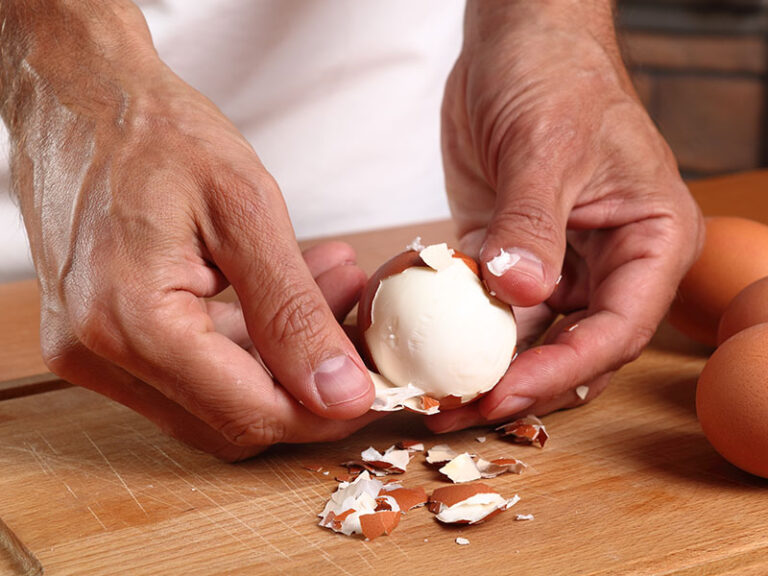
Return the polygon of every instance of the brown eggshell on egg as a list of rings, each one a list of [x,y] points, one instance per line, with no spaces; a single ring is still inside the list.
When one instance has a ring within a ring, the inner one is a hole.
[[[363,354],[370,367],[376,370],[374,361],[363,336],[372,323],[372,311],[373,301],[381,282],[386,279],[402,272],[411,267],[428,267],[421,257],[418,251],[412,250],[407,250],[395,256],[380,266],[370,278],[364,287],[359,300],[357,318],[358,329],[361,336],[360,341]],[[479,278],[479,269],[476,261],[464,253],[454,250],[453,257],[461,259]]]
[[[721,317],[733,298],[745,287],[768,274],[768,226],[756,221],[735,217],[711,217],[706,219],[706,240],[701,255],[681,281],[677,296],[670,309],[668,319],[673,326],[694,340],[710,346],[716,346],[718,327]]]
[[[768,321],[768,276],[749,285],[735,296],[724,312],[719,323],[717,340],[719,345],[733,335],[751,326]]]
[[[705,435],[717,452],[737,467],[756,475],[768,478],[768,323],[762,323],[739,332],[724,342],[713,354],[706,364],[699,378],[696,393],[696,408],[698,417]]]

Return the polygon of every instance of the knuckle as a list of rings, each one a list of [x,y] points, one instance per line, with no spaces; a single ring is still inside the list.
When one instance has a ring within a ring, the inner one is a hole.
[[[261,414],[256,416],[240,417],[231,418],[217,429],[231,443],[238,446],[269,446],[281,442],[286,438],[287,432],[284,423],[269,415]]]
[[[628,339],[622,350],[620,358],[620,366],[629,363],[638,358],[653,335],[655,331],[653,327],[646,325],[641,325],[636,327]]]
[[[48,329],[43,331],[41,335],[41,352],[42,358],[46,366],[54,373],[61,377],[66,378],[70,371],[79,360],[78,346],[74,338],[58,331]]]
[[[266,325],[266,336],[279,344],[293,341],[299,338],[313,340],[318,336],[325,319],[324,304],[312,290],[306,289],[294,291],[286,295],[273,311]]]
[[[109,314],[95,304],[87,307],[83,307],[70,315],[70,326],[75,337],[84,347],[100,356],[107,357],[114,357],[117,353],[117,347],[111,320]]]
[[[497,219],[504,232],[513,235],[519,235],[521,230],[532,237],[537,245],[554,246],[558,240],[564,234],[553,211],[534,199],[520,198],[501,208],[497,215]]]

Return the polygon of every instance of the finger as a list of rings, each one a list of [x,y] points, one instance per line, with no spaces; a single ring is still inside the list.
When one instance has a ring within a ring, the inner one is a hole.
[[[554,311],[546,303],[540,305],[523,308],[518,307],[514,309],[515,319],[517,330],[517,344],[516,351],[519,352],[528,348],[541,337],[552,323],[555,317]]]
[[[245,321],[242,309],[239,301],[231,302],[224,302],[208,300],[202,300],[201,303],[205,311],[210,317],[213,323],[213,329],[232,341],[242,348],[247,348],[252,345]]]
[[[106,361],[73,340],[60,348],[57,354],[49,362],[51,368],[62,378],[99,393],[134,410],[152,422],[167,434],[189,445],[227,461],[241,460],[256,455],[267,446],[239,446],[231,443],[218,432],[170,400],[155,388],[144,383],[117,366]]]
[[[536,402],[523,412],[527,414],[533,414],[539,416],[545,415],[558,410],[567,409],[577,407],[587,403],[593,400],[602,393],[609,384],[615,372],[610,372],[600,376],[594,380],[590,382],[582,384],[578,387],[568,390],[559,396],[545,401]],[[525,414],[519,412],[501,419],[512,419],[524,416]]]
[[[567,246],[560,276],[557,280],[553,293],[547,300],[547,304],[554,310],[561,313],[565,313],[584,308],[588,305],[590,290],[590,274],[584,258],[577,252],[569,242]]]
[[[334,267],[317,276],[315,280],[320,290],[338,322],[342,322],[356,305],[367,279],[365,272],[357,266],[348,264]]]
[[[315,278],[317,284],[334,315],[339,322],[343,321],[356,304],[367,278],[365,272],[353,264],[341,264],[329,269],[321,270]],[[204,305],[213,322],[214,329],[234,342],[239,346],[245,348],[252,346],[242,309],[239,302],[225,302],[205,300]]]
[[[568,316],[561,322],[565,329],[554,331],[547,343],[520,354],[498,385],[480,401],[480,412],[489,419],[513,412],[518,404],[552,398],[615,369],[637,357],[652,335],[674,294],[677,264],[669,253],[669,230],[664,221],[660,219],[631,224],[594,239],[600,246],[611,246],[612,250],[591,251],[597,255],[591,264],[596,286],[588,311]]]
[[[490,422],[480,414],[477,403],[473,403],[453,410],[446,410],[434,415],[428,416],[425,419],[426,426],[433,432],[438,433],[445,433],[475,426],[486,425]]]
[[[594,381],[585,386],[583,390],[572,389],[555,398],[533,403],[526,408],[513,410],[508,413],[500,414],[492,420],[486,419],[481,413],[477,404],[472,404],[455,410],[445,411],[426,418],[426,426],[435,433],[444,433],[479,426],[493,426],[520,418],[530,414],[541,416],[548,414],[557,410],[575,407],[589,402],[598,396],[608,385],[613,373],[609,373],[599,377]]]
[[[250,417],[255,420],[261,414],[275,411],[276,417],[284,420],[274,424],[274,431],[262,431],[260,440],[255,436],[243,436],[236,442],[221,430],[209,424],[211,414],[203,413],[204,421],[161,392],[162,386],[148,384],[121,368],[96,355],[72,338],[68,343],[59,345],[59,349],[50,362],[52,369],[63,378],[104,395],[132,409],[154,423],[164,432],[189,445],[227,461],[241,460],[256,455],[278,440],[277,432],[281,434],[279,441],[290,442],[309,442],[333,440],[346,436],[375,419],[378,415],[373,413],[354,420],[339,421],[325,420],[303,408],[282,389],[274,388],[272,400],[266,395]],[[181,378],[178,383],[183,386],[184,382]],[[249,402],[247,395],[243,400]]]
[[[356,264],[356,254],[353,248],[349,244],[339,241],[326,241],[314,245],[304,250],[302,253],[304,260],[312,276],[316,278],[325,272],[335,267],[353,264]]]
[[[358,354],[340,326],[308,269],[296,244],[282,198],[274,181],[264,171],[256,171],[249,178],[218,183],[209,208],[212,220],[205,229],[206,243],[214,260],[232,284],[239,296],[251,339],[266,365],[279,383],[310,410],[327,418],[353,418],[366,412],[373,401],[373,385]]]
[[[570,205],[563,197],[556,177],[547,171],[529,167],[512,172],[519,164],[503,168],[497,188],[498,196],[495,210],[488,227],[483,246],[480,251],[480,259],[483,266],[483,277],[490,290],[494,291],[502,300],[517,306],[529,306],[540,303],[551,295],[561,271],[566,245],[565,231]]]

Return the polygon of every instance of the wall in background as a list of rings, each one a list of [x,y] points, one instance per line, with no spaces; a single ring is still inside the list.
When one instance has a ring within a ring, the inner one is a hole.
[[[689,177],[707,176],[768,166],[768,91],[766,82],[768,67],[768,0],[618,0],[618,26],[625,58],[641,98],[677,156],[683,175]]]

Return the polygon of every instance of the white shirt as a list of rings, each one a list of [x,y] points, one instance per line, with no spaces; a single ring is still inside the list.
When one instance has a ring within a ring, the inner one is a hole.
[[[298,238],[315,237],[448,217],[439,148],[439,112],[444,82],[460,48],[464,0],[146,0],[140,2],[161,58],[185,80],[214,101],[247,138],[282,189]],[[19,217],[6,191],[7,170],[0,171],[0,282],[32,274]]]

